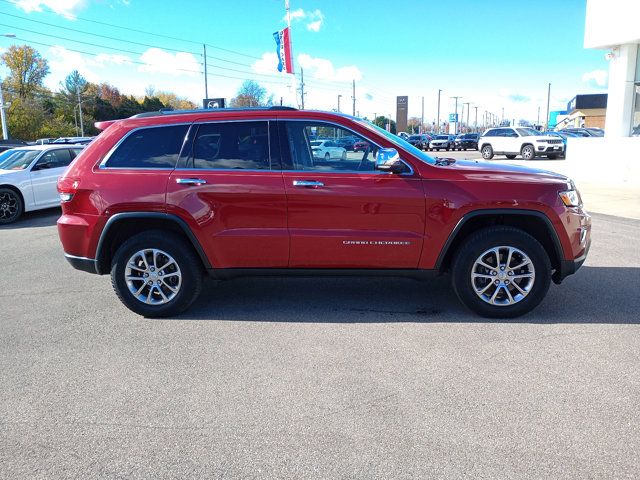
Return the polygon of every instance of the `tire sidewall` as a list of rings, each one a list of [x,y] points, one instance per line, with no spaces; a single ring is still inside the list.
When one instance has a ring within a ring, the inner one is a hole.
[[[469,238],[457,253],[452,270],[452,281],[455,292],[464,305],[476,313],[484,317],[495,318],[512,318],[525,314],[537,306],[545,296],[549,288],[551,280],[551,265],[547,253],[537,240],[525,232],[511,227],[494,227],[479,232]],[[518,303],[508,306],[493,306],[480,299],[474,290],[471,280],[471,271],[478,257],[484,252],[496,246],[509,246],[517,248],[525,253],[532,260],[535,271],[535,279],[533,287],[527,296]]]
[[[156,232],[136,235],[126,242],[119,248],[113,258],[111,270],[111,278],[114,288],[120,299],[129,309],[138,314],[147,317],[163,317],[175,315],[183,311],[190,306],[200,292],[202,281],[202,268],[194,254],[181,238],[169,232],[156,233]],[[125,279],[126,262],[138,251],[153,248],[161,250],[172,256],[177,263],[182,276],[182,282],[179,292],[170,302],[160,305],[148,305],[136,299],[130,292]]]
[[[7,225],[15,222],[21,217],[24,212],[24,204],[22,199],[20,195],[14,190],[10,188],[0,188],[0,193],[8,193],[12,195],[16,198],[18,207],[16,215],[9,220],[0,219],[0,225]]]
[[[521,154],[524,160],[533,160],[535,157],[535,151],[533,146],[529,145],[525,145],[522,149]],[[526,158],[525,156],[525,152],[527,149],[531,151],[531,155],[530,158]]]
[[[493,156],[493,151],[491,146],[489,145],[484,145],[481,150],[481,152],[483,159],[487,160],[492,158]],[[484,153],[487,152],[486,154]]]

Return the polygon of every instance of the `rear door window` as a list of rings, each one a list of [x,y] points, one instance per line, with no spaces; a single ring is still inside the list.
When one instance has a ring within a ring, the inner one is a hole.
[[[269,129],[268,121],[243,121],[241,122],[228,122],[206,123],[199,126],[193,145],[192,155],[188,166],[195,169],[232,170],[271,170],[271,163]]]
[[[170,125],[172,126],[146,127],[132,131],[113,152],[104,166],[112,168],[129,168],[140,169],[152,168],[173,169],[179,156],[189,125]]]

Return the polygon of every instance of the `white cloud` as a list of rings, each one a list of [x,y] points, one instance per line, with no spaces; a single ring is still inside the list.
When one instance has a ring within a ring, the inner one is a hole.
[[[261,59],[254,62],[251,66],[252,70],[256,73],[261,74],[272,74],[279,73],[277,69],[278,61],[278,55],[274,52],[268,52],[262,54]]]
[[[158,48],[149,48],[140,57],[145,64],[137,68],[141,72],[170,74],[176,76],[200,76],[200,65],[193,54],[184,52],[170,53]]]
[[[100,76],[91,69],[91,61],[86,60],[82,54],[68,50],[64,47],[60,46],[52,46],[49,50],[51,56],[49,61],[52,77],[61,77],[63,78],[74,70],[78,70],[80,74],[84,76],[88,81],[96,83],[100,82]]]
[[[353,80],[358,81],[362,79],[362,73],[358,67],[354,65],[347,66],[336,68],[330,60],[321,58],[313,57],[307,54],[298,54],[298,65],[308,71],[308,74],[315,79],[342,82],[349,82]]]
[[[593,70],[582,75],[582,81],[588,85],[594,88],[602,88],[607,87],[608,81],[608,72],[605,70]]]
[[[91,61],[95,66],[99,67],[103,67],[108,64],[123,65],[130,65],[132,62],[130,58],[126,55],[102,53],[95,56]]]
[[[87,0],[11,0],[15,5],[27,13],[34,12],[39,12],[43,11],[43,7],[48,9],[59,15],[63,16],[70,19],[74,19],[77,11],[85,5]]]
[[[308,30],[310,31],[317,32],[320,30],[322,25],[324,21],[324,14],[318,9],[311,11],[305,11],[301,8],[300,8],[290,12],[290,17],[292,22],[299,21],[304,21]],[[286,22],[287,19],[286,16],[282,19]]]

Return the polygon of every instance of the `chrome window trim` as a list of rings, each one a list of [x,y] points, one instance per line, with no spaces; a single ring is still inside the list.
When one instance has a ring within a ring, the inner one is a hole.
[[[184,125],[189,126],[194,122],[180,122],[178,123],[173,123],[152,125],[137,127],[128,132],[116,142],[103,158],[98,165],[98,170],[140,170],[144,171],[149,170],[174,170],[176,166],[172,167],[108,167],[106,164],[115,151],[129,136],[138,131],[146,129],[180,126]],[[187,137],[188,129],[180,149],[184,148],[184,143]],[[178,158],[180,155],[179,151]]]
[[[373,170],[372,172],[352,171],[330,171],[308,170],[283,170],[283,172],[323,173],[347,173],[370,174],[378,174],[402,176],[413,176],[415,172],[412,166],[402,159],[399,160],[406,165],[410,171],[405,173],[397,174],[390,172],[386,172],[378,170]],[[379,148],[385,148],[373,141],[367,136],[361,134],[346,126],[323,120],[297,119],[280,118],[279,120],[284,122],[291,121],[311,123],[322,123],[338,127],[348,131],[364,139]]]
[[[191,167],[193,168],[176,168],[175,170],[180,171],[203,172],[228,172],[232,171],[241,172],[279,172],[283,170],[279,169],[274,170],[272,167],[271,146],[271,122],[277,122],[277,119],[273,118],[260,118],[258,119],[235,119],[216,121],[218,120],[206,120],[193,122],[193,124],[198,126],[206,124],[249,122],[263,122],[267,123],[267,134],[269,157],[269,169],[238,169],[222,168],[216,169],[212,168],[202,169]],[[188,158],[191,159],[192,155]],[[198,132],[196,131],[196,137]]]

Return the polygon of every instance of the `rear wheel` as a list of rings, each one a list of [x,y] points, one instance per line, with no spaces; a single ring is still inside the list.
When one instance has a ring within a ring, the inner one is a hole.
[[[187,309],[199,295],[202,285],[202,264],[191,247],[179,236],[171,232],[156,230],[141,233],[132,237],[119,247],[112,261],[111,274],[112,286],[120,299],[131,311],[146,317],[164,317],[176,315]]]
[[[481,150],[481,152],[483,159],[488,160],[492,159],[494,155],[491,145],[484,145]]]
[[[0,225],[11,223],[17,220],[22,214],[24,210],[23,202],[19,194],[15,191],[9,188],[0,188]]]
[[[522,147],[521,154],[524,160],[533,160],[535,157],[535,151],[533,146],[531,145],[526,145]]]
[[[542,245],[533,237],[524,231],[511,227],[497,226],[481,230],[469,237],[457,252],[452,268],[452,279],[455,292],[464,305],[481,316],[495,318],[513,318],[529,312],[541,302],[549,289],[551,277],[551,264],[548,256]]]

